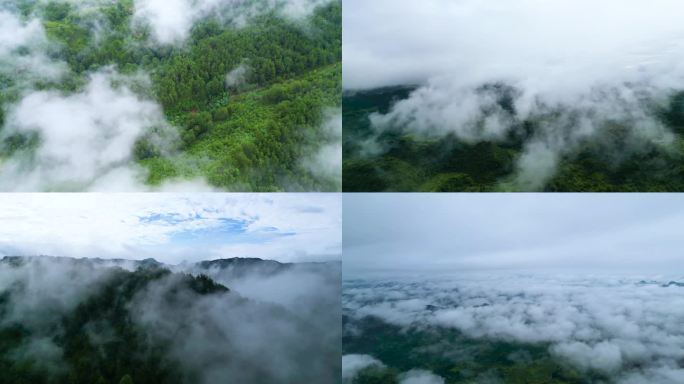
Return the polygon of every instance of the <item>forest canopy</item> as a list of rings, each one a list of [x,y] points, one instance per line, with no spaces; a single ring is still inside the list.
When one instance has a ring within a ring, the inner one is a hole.
[[[217,7],[208,9],[208,2],[169,2],[171,8],[181,3],[190,5],[187,25],[159,25],[160,16],[149,0],[132,0],[75,2],[64,0],[18,0],[0,2],[0,16],[5,22],[2,31],[20,28],[18,37],[0,38],[0,102],[1,144],[0,188],[22,190],[147,189],[162,188],[173,182],[201,181],[205,189],[256,191],[332,191],[341,189],[341,162],[329,148],[340,147],[341,67],[341,1],[316,1],[311,8],[293,15],[289,1],[250,0],[237,7],[229,1],[210,2]]]

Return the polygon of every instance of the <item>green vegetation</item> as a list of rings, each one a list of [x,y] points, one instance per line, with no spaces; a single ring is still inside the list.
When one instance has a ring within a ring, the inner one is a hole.
[[[452,135],[431,139],[408,133],[399,128],[386,130],[376,136],[370,125],[369,115],[375,112],[386,113],[394,102],[407,98],[413,88],[400,87],[353,93],[343,97],[344,121],[344,190],[350,192],[373,191],[412,191],[435,192],[461,191],[474,192],[515,191],[521,189],[513,182],[517,164],[525,144],[534,134],[538,122],[526,121],[503,141],[491,142],[466,143]],[[669,108],[657,113],[662,121],[676,136],[675,145],[666,148],[650,142],[642,142],[635,146],[627,128],[616,125],[579,144],[578,148],[562,156],[556,172],[541,190],[548,192],[684,191],[684,92],[672,98]]]
[[[351,325],[355,331],[345,333],[343,340],[344,354],[369,354],[383,362],[388,367],[384,368],[372,366],[362,370],[354,380],[353,384],[397,384],[399,373],[415,369],[422,369],[430,371],[444,378],[447,384],[464,383],[497,382],[509,384],[581,384],[595,382],[604,382],[606,378],[590,373],[583,373],[554,359],[548,351],[548,345],[540,344],[525,344],[469,338],[453,329],[433,327],[409,327],[408,329],[388,324],[377,318],[367,317],[361,320],[344,318],[345,326]]]
[[[135,160],[148,170],[147,184],[157,185],[171,178],[204,177],[213,186],[229,190],[261,191],[302,190],[334,190],[339,188],[339,181],[321,179],[302,166],[303,159],[315,152],[324,142],[326,135],[320,128],[329,116],[328,110],[341,107],[341,2],[335,1],[320,7],[304,20],[291,20],[274,11],[255,16],[245,26],[237,27],[210,17],[196,23],[187,42],[181,46],[164,46],[151,43],[149,30],[132,27],[133,0],[100,3],[96,6],[75,5],[71,2],[57,0],[47,3],[26,2],[25,14],[39,14],[51,43],[53,59],[66,62],[70,70],[68,76],[56,84],[34,83],[36,89],[58,89],[65,92],[77,92],[86,84],[89,74],[113,66],[120,73],[135,76],[140,71],[150,74],[152,85],[138,84],[135,91],[158,102],[163,108],[168,121],[178,129],[179,136],[172,148],[157,149],[144,137],[134,147]],[[0,105],[16,100],[21,91],[12,80],[0,78]],[[226,85],[226,75],[240,66],[246,70],[240,83]],[[12,155],[7,142],[4,155]]]

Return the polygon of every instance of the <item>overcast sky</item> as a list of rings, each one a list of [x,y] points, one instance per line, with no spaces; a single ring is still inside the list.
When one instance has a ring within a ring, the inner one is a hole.
[[[344,84],[346,89],[359,89],[400,84],[424,83],[429,79],[444,75],[455,81],[468,84],[496,80],[506,80],[519,83],[526,89],[585,89],[596,82],[632,81],[657,78],[661,83],[670,83],[682,73],[684,25],[681,21],[684,3],[678,0],[551,0],[344,0],[343,23]]]
[[[560,269],[573,268],[631,272],[650,270],[676,273],[684,271],[684,196],[677,194],[344,194],[344,271],[348,274],[371,269],[425,270],[502,269]]]
[[[0,255],[56,255],[61,256],[139,259],[151,257],[167,263],[234,257],[255,257],[285,261],[339,260],[341,252],[341,197],[335,194],[128,194],[4,194],[0,195]]]

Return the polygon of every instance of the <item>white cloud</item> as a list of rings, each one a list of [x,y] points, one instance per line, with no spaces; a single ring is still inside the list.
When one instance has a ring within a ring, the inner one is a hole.
[[[336,190],[341,190],[342,183],[342,112],[340,109],[328,111],[328,115],[322,127],[323,134],[325,137],[324,142],[315,153],[303,159],[303,165],[307,169],[318,179],[333,184]]]
[[[152,101],[144,99],[134,93],[125,85],[117,87],[113,86],[114,81],[131,81],[135,80],[120,76],[111,69],[91,75],[90,81],[82,92],[69,95],[65,95],[56,91],[32,91],[11,108],[2,135],[6,137],[13,134],[36,134],[40,137],[36,153],[16,154],[0,166],[0,188],[5,190],[22,191],[35,191],[56,189],[79,190],[112,184],[108,179],[113,178],[117,180],[117,190],[121,190],[121,185],[142,189],[141,171],[131,164],[134,144],[144,134],[155,128],[170,135],[174,132],[166,123],[160,106]]]
[[[54,80],[66,73],[66,64],[51,59],[46,55],[49,45],[41,20],[33,18],[24,22],[16,15],[0,8],[0,72],[10,76],[13,81],[21,83],[38,79]]]
[[[428,371],[416,369],[414,369],[399,375],[399,384],[443,384],[446,382],[443,378]]]
[[[46,39],[42,25],[38,19],[33,19],[27,23],[23,23],[14,15],[6,11],[0,11],[0,17],[2,29],[2,33],[0,39],[0,56],[7,55],[17,48],[28,45],[45,43]]]
[[[603,341],[594,345],[590,345],[580,342],[569,342],[556,345],[552,348],[553,353],[566,358],[577,366],[587,369],[595,369],[609,374],[617,372],[622,367],[622,360],[621,351],[619,346],[610,342]]]
[[[157,41],[166,44],[173,43],[186,38],[197,16],[198,10],[193,8],[192,3],[186,0],[140,0],[135,2],[135,17],[139,19],[145,19],[150,25]],[[201,2],[204,4],[209,2]]]
[[[229,88],[236,88],[241,86],[245,84],[247,80],[250,70],[249,66],[243,63],[238,66],[230,71],[226,76],[225,85]]]
[[[369,355],[353,354],[342,355],[342,379],[344,383],[351,383],[352,381],[361,370],[371,366],[384,367],[383,363]]]
[[[343,311],[351,319],[347,332],[361,338],[354,321],[370,315],[405,329],[449,328],[457,330],[467,337],[489,341],[501,341],[547,347],[551,356],[582,371],[599,373],[614,378],[616,383],[656,382],[666,384],[678,383],[684,372],[680,364],[684,356],[684,332],[679,324],[684,320],[684,300],[681,292],[684,279],[679,261],[682,242],[679,229],[684,221],[681,196],[674,194],[433,194],[357,194],[344,196],[344,266]]]
[[[357,354],[348,354],[342,356],[342,383],[352,383],[353,381],[361,371],[369,367],[375,367],[381,369],[387,368],[381,361],[369,355]],[[413,369],[398,376],[399,384],[444,384],[444,380],[441,376],[436,375],[429,371],[418,369]]]
[[[265,301],[245,299],[239,294],[197,296],[179,295],[180,303],[167,300],[170,285],[175,283],[177,276],[149,285],[145,291],[135,297],[131,306],[132,321],[142,326],[152,340],[160,340],[170,346],[171,354],[187,372],[195,373],[192,379],[206,384],[226,382],[245,383],[262,381],[271,382],[308,382],[333,383],[339,381],[340,369],[340,334],[339,291],[331,288],[340,285],[339,279],[323,281],[313,291],[298,296],[299,303],[270,304],[272,297]],[[290,284],[285,284],[282,289],[291,289]]]
[[[298,19],[309,15],[317,6],[327,3],[332,0],[269,0],[265,2],[255,2],[239,0],[135,0],[134,22],[148,24],[151,28],[155,41],[162,44],[178,44],[184,42],[187,38],[193,25],[200,20],[210,16],[229,21],[239,26],[245,24],[251,17],[274,9],[278,10],[287,17]]]

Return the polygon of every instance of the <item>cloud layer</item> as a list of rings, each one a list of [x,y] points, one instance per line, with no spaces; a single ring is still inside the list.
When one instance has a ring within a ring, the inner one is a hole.
[[[656,382],[661,383],[675,383],[681,381],[684,375],[680,362],[684,355],[684,335],[679,325],[684,318],[684,313],[680,309],[683,303],[679,296],[680,286],[670,278],[663,276],[637,276],[528,274],[524,275],[507,273],[470,274],[437,277],[383,278],[345,282],[343,303],[346,314],[355,318],[373,316],[403,327],[443,327],[457,329],[470,338],[548,345],[550,354],[584,371],[595,371],[613,378],[620,383]]]
[[[342,382],[345,384],[351,384],[361,371],[370,367],[381,369],[387,368],[382,362],[369,355],[355,354],[342,355]],[[444,380],[441,376],[436,375],[429,371],[418,369],[413,369],[398,375],[399,384],[444,384]]]

